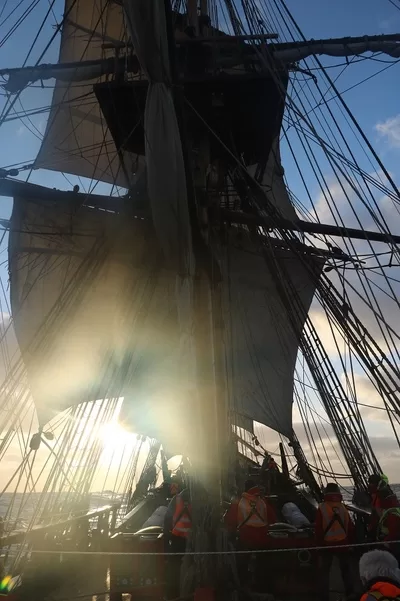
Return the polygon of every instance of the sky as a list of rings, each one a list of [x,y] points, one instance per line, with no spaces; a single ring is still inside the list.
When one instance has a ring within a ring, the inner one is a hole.
[[[398,101],[400,89],[400,66],[384,55],[374,61],[368,60],[355,61],[345,68],[343,58],[321,59],[363,130],[394,179],[400,181],[400,107]],[[400,29],[400,2],[385,0],[337,0],[333,2],[329,0],[287,0],[287,5],[306,37],[315,39],[397,33]],[[0,0],[0,69],[21,66],[50,4],[49,0],[40,0],[27,18],[10,38],[7,33],[18,15],[18,11],[7,17],[14,6],[13,2]],[[36,155],[46,126],[46,114],[34,116],[30,121],[17,119],[4,123],[0,130],[0,168],[16,164],[30,164]],[[364,408],[363,415],[378,455],[391,479],[400,481],[400,453],[392,437],[389,423],[383,411]],[[29,176],[29,181],[50,187],[71,190],[76,181],[74,177],[46,171],[21,172],[21,177]],[[15,108],[19,111],[48,105],[51,100],[50,82],[43,87],[38,84],[23,93]],[[37,60],[54,31],[54,23],[59,22],[63,3],[56,0],[52,7],[54,11],[26,63],[31,66]],[[302,198],[305,192],[292,155],[284,144],[282,152],[286,175],[292,191]],[[0,309],[7,320],[8,278],[6,255],[6,235],[0,245],[0,278],[5,291]],[[315,313],[315,323],[333,361],[337,361],[337,351],[322,316]],[[321,193],[315,185],[309,166],[305,163],[302,171],[310,186],[311,193],[321,215],[326,209]],[[363,400],[372,405],[381,403],[366,381],[360,381],[359,389]],[[0,197],[0,218],[9,218],[12,207],[11,199]],[[56,62],[59,42],[57,37],[41,62]],[[400,233],[400,222],[397,215],[388,207],[386,215],[391,221],[394,233]],[[275,444],[274,436],[270,432],[258,431],[265,444]],[[341,192],[332,180],[330,184],[337,201],[341,203]],[[326,91],[327,85],[320,73],[315,71],[320,87]],[[350,220],[354,218],[342,202],[343,214]],[[26,1],[21,4],[21,12],[31,4]],[[294,422],[300,421],[300,416],[295,409]],[[332,175],[327,168],[325,174],[328,181]],[[96,191],[106,193],[106,185]],[[356,207],[361,213],[362,207],[357,208],[357,198],[353,198]],[[295,150],[299,149],[299,142],[294,141]],[[5,99],[4,94],[0,99],[0,106]],[[326,211],[326,222],[331,217]],[[334,94],[328,90],[327,98]],[[369,77],[368,81],[355,85]],[[366,165],[367,172],[372,168]]]

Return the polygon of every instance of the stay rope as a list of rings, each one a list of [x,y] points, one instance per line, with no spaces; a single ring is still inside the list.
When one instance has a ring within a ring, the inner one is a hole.
[[[359,543],[344,545],[330,545],[306,547],[297,547],[285,549],[267,549],[245,550],[199,551],[177,552],[117,552],[95,551],[58,551],[32,550],[31,554],[60,555],[87,555],[110,556],[168,556],[196,556],[213,555],[217,556],[224,555],[245,555],[277,553],[288,553],[310,551],[308,552],[318,551],[335,550],[340,552],[346,549],[352,550],[357,548],[391,546],[389,545],[400,544],[400,539],[393,541],[384,541]]]

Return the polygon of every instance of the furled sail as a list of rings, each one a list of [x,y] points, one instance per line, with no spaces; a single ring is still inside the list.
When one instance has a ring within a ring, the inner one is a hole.
[[[146,166],[148,178],[148,192],[154,223],[158,238],[161,242],[165,258],[174,264],[178,272],[184,275],[194,274],[193,256],[191,246],[191,233],[187,195],[185,169],[180,135],[171,88],[171,75],[166,13],[164,3],[152,3],[147,0],[138,0],[134,2],[124,0],[123,4],[133,44],[142,69],[149,81],[144,116]]]
[[[51,109],[42,145],[35,162],[36,167],[69,173],[126,187],[128,183],[116,148],[93,91],[93,84],[105,80],[105,77],[80,83],[57,80],[55,87]],[[103,0],[93,2],[85,0],[65,0],[65,20],[62,32],[59,63],[76,63],[80,61],[115,57],[115,50],[102,48],[105,42],[128,42],[122,7],[116,3]],[[135,157],[124,152],[124,161],[127,173],[136,173]]]

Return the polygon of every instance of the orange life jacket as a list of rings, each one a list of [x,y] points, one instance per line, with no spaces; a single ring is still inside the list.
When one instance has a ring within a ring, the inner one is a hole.
[[[375,583],[371,586],[370,590],[361,597],[360,601],[383,601],[396,599],[400,599],[400,588],[394,584],[389,582],[380,581]]]
[[[323,521],[322,519],[324,537],[324,541],[329,544],[331,543],[344,542],[348,535],[349,521],[350,519],[348,511],[342,502],[336,501],[325,501],[320,504],[319,508],[322,514]]]
[[[255,528],[264,527],[267,525],[267,508],[265,503],[261,497],[257,495],[252,495],[244,492],[238,504],[238,530],[244,526],[257,527]]]
[[[188,534],[192,530],[191,507],[190,503],[184,500],[181,494],[176,496],[176,501],[175,510],[173,518],[173,522],[172,535],[187,538]]]

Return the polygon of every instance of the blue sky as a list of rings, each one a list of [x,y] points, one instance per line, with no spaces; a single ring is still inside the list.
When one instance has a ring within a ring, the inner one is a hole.
[[[336,37],[371,35],[400,32],[400,12],[387,0],[301,0],[287,0],[287,4],[305,35],[313,39]],[[400,64],[394,64],[372,79],[344,93],[344,98],[393,176],[400,179],[400,106],[398,101],[400,89]],[[22,162],[29,163],[34,159],[40,144],[40,136],[44,131],[46,114],[32,117],[32,123],[17,120],[8,122],[1,127],[0,167]],[[0,47],[0,68],[16,67],[21,65],[49,6],[48,0],[42,0],[14,35]],[[368,60],[358,61],[343,70],[343,60],[339,58],[324,58],[323,62],[341,92],[347,89],[389,65],[381,62]],[[50,104],[52,91],[37,84],[21,95],[22,108],[17,102],[16,110],[40,107]],[[68,176],[70,183],[59,173],[38,171],[31,174],[30,181],[51,187],[69,190],[76,180]],[[283,148],[283,159],[287,177],[293,191],[303,199],[305,195],[289,152]],[[55,18],[51,17],[45,27],[27,63],[34,64],[54,31]],[[13,3],[0,0],[0,12],[5,8],[0,20],[0,44],[14,20],[16,15],[2,24]],[[389,433],[384,422],[374,423],[372,418],[371,425],[373,435],[384,437]],[[58,53],[57,39],[41,62],[56,62]],[[8,218],[11,208],[11,199],[1,198],[0,217]],[[61,17],[63,2],[58,0],[53,7],[57,22]],[[8,277],[6,265],[0,265],[0,276],[6,287]],[[319,72],[313,72],[317,77],[322,89],[326,90],[326,84]],[[0,250],[0,264],[5,250],[5,239]],[[309,167],[305,163],[304,172],[306,178],[310,176]],[[311,183],[311,190],[317,199],[319,192]],[[38,131],[35,136],[31,131],[35,126]],[[390,60],[384,56],[380,56],[378,60]],[[26,9],[27,1],[21,6]]]

